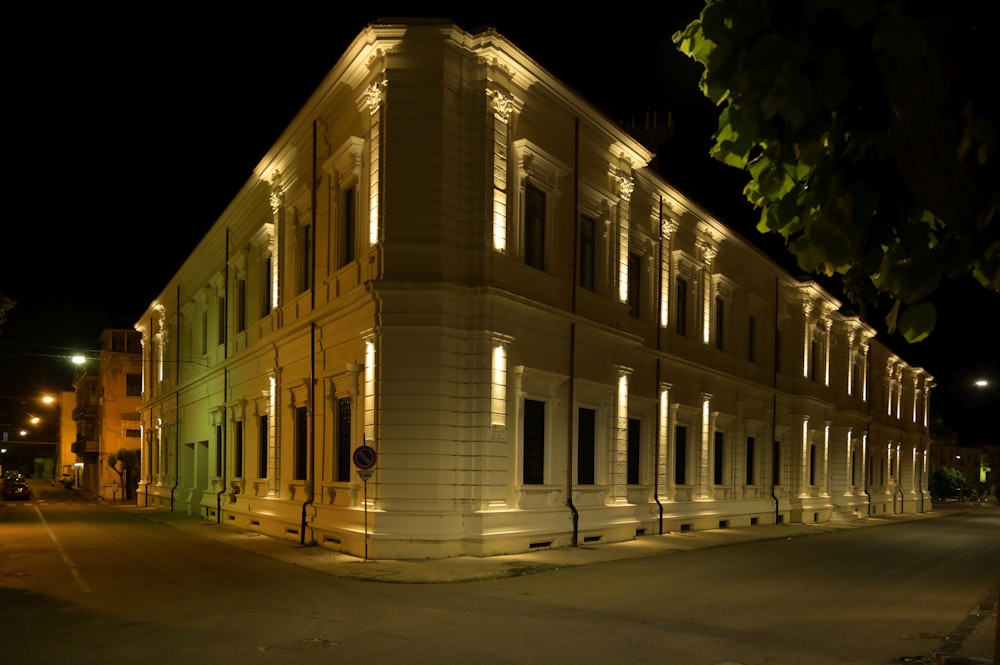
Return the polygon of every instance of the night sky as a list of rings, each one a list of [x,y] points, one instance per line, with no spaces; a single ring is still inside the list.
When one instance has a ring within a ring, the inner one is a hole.
[[[0,292],[18,302],[0,335],[0,392],[58,388],[73,375],[62,358],[70,349],[93,348],[104,328],[131,328],[253,172],[256,165],[362,28],[379,17],[416,15],[411,11],[350,10],[285,3],[275,11],[248,10],[186,9],[180,4],[139,16],[76,4],[42,15],[40,7],[26,8],[18,24],[8,26],[20,39],[4,41],[6,84],[7,206],[3,223]],[[702,0],[661,2],[656,9],[607,11],[567,19],[541,18],[519,6],[509,14],[450,9],[447,2],[419,15],[449,17],[470,31],[490,24],[616,122],[642,121],[647,113],[672,114],[677,134],[658,154],[662,175],[680,190],[783,263],[789,263],[777,240],[755,232],[756,215],[741,196],[742,174],[707,157],[718,113],[696,88],[701,66],[677,52],[670,35],[698,16]],[[1000,406],[999,390],[972,391],[972,379],[981,373],[999,382],[1000,297],[964,283],[942,291],[938,329],[930,340],[911,346],[898,339],[886,339],[908,363],[925,367],[940,385],[932,400],[954,427],[973,421],[985,432],[986,414]]]

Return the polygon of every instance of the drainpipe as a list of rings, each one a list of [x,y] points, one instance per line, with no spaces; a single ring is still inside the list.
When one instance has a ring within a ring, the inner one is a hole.
[[[217,523],[221,523],[221,508],[222,504],[221,499],[222,495],[226,492],[226,451],[226,418],[223,416],[223,433],[220,444],[222,448],[219,458],[221,461],[221,468],[218,470],[220,475],[220,489],[217,493],[216,499],[217,505]],[[224,369],[223,374],[224,379],[223,400],[225,404],[228,394],[228,370]]]
[[[308,491],[301,508],[300,537],[300,544],[305,544],[305,536],[307,507],[313,505],[315,496],[315,387],[316,383],[315,372],[316,355],[315,344],[316,324],[313,320],[310,325],[310,370],[308,396],[309,431],[307,449],[307,465],[305,482]],[[311,197],[311,220],[310,229],[312,250],[310,254],[312,264],[309,268],[310,272],[310,312],[315,312],[316,284],[317,182],[316,166],[317,158],[317,124],[314,120],[312,124]]]
[[[574,421],[575,377],[575,349],[576,323],[573,319],[570,324],[569,403],[567,443],[566,504],[571,513],[572,524],[571,547],[577,547],[579,539],[579,513],[573,502]],[[571,275],[571,314],[575,320],[578,282],[579,228],[579,118],[574,118],[574,164],[573,169],[574,179],[573,214],[573,269]]]
[[[228,370],[224,368],[223,373],[224,378],[223,399],[223,414],[222,423],[223,431],[220,444],[222,448],[219,458],[221,462],[221,467],[218,471],[221,479],[220,488],[216,497],[217,509],[216,513],[217,523],[221,523],[221,497],[226,492],[227,430],[226,424],[227,420],[225,407],[228,397]],[[226,303],[223,313],[223,321],[222,321],[224,341],[224,358],[228,358],[228,290],[229,286],[228,279],[229,245],[230,246],[229,231],[227,227],[224,255],[224,299]]]
[[[307,449],[307,474],[306,485],[309,489],[301,508],[300,539],[300,545],[305,545],[305,538],[307,507],[313,505],[315,494],[314,484],[315,480],[315,466],[314,462],[315,454],[315,401],[314,390],[316,383],[314,370],[316,357],[315,350],[315,339],[316,325],[312,322],[310,332],[310,370],[308,399],[309,427],[309,439]]]
[[[774,332],[775,336],[773,365],[772,372],[772,452],[772,467],[775,463],[774,454],[774,446],[776,439],[777,382],[778,356],[781,350],[778,339],[779,278],[775,277],[774,306]],[[780,515],[779,501],[775,493],[775,476],[780,473],[780,469],[772,468],[771,477],[771,496],[774,507],[775,523],[777,525]]]
[[[180,429],[179,404],[179,379],[180,357],[180,342],[179,339],[175,347],[175,370],[174,374],[175,378],[174,392],[175,400],[175,410],[174,414],[175,422],[174,430],[175,436],[175,467],[174,482],[170,492],[170,512],[173,512],[174,508],[175,493],[179,485]],[[178,334],[181,329],[180,308],[180,286],[176,286],[176,323]]]
[[[659,496],[659,479],[660,433],[661,428],[659,395],[661,375],[661,359],[659,355],[661,350],[662,328],[658,320],[656,324],[656,348],[658,355],[656,362],[654,393],[655,412],[654,423],[654,454],[653,473],[654,491],[653,498],[658,507],[658,534],[663,535],[663,523],[664,507]],[[662,194],[659,198],[658,260],[657,267],[655,310],[657,319],[662,306],[662,292],[663,233],[663,199]]]

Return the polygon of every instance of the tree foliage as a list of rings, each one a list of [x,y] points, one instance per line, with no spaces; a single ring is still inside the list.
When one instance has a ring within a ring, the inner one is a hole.
[[[0,332],[2,332],[5,323],[6,323],[8,312],[14,308],[16,304],[15,301],[7,297],[2,293],[0,293]]]
[[[968,480],[960,470],[949,467],[942,467],[933,471],[928,480],[928,488],[934,501],[960,497],[969,493],[971,486]]]
[[[120,449],[117,453],[109,454],[108,459],[108,466],[117,473],[119,477],[123,500],[133,498],[131,478],[138,469],[141,458],[141,451],[137,449]]]
[[[759,231],[780,234],[802,268],[811,273],[839,277],[847,297],[864,312],[877,304],[892,304],[887,326],[911,342],[925,338],[936,324],[935,306],[927,300],[945,281],[972,274],[985,288],[1000,292],[1000,158],[997,154],[998,112],[989,73],[995,60],[985,3],[941,3],[924,0],[808,0],[802,3],[773,0],[707,0],[700,16],[672,38],[680,51],[702,64],[701,91],[721,109],[711,156],[748,174],[744,195],[760,212]]]

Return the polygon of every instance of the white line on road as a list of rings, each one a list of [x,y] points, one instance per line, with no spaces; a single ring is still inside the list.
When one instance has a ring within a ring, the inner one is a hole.
[[[34,509],[60,554],[82,592],[88,593],[92,591],[79,572],[76,566],[71,560],[65,549],[61,544],[59,540],[47,523],[38,506],[33,504]]]

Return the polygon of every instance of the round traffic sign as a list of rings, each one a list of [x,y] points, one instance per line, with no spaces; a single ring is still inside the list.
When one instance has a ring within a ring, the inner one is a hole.
[[[375,465],[377,460],[377,453],[373,447],[366,445],[362,445],[353,451],[353,461],[356,467],[362,470],[372,469]]]

